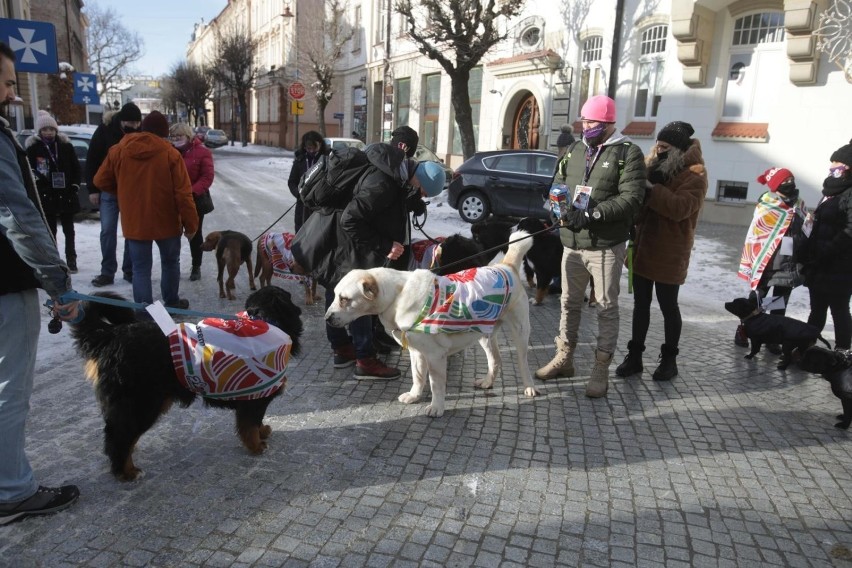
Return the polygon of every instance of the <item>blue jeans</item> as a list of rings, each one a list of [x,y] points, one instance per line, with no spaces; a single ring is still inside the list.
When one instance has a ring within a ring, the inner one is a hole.
[[[180,258],[181,236],[154,241],[125,239],[129,245],[129,249],[133,275],[132,287],[135,302],[149,304],[153,303],[151,274],[152,268],[152,243],[156,242],[160,253],[161,267],[161,292],[163,303],[167,305],[174,305],[179,301]]]
[[[373,344],[373,337],[372,316],[367,315],[356,319],[349,324],[349,333],[343,328],[338,328],[325,324],[327,337],[333,349],[338,349],[350,343],[354,344],[357,359],[364,359],[374,357],[376,353]],[[333,289],[325,289],[326,311],[334,301],[334,294]]]
[[[117,197],[112,193],[102,192],[99,205],[101,226],[100,237],[100,243],[102,255],[101,274],[108,277],[113,278],[117,270],[117,259],[116,255],[117,239],[117,232],[119,217],[119,209]],[[122,268],[123,273],[132,273],[132,268],[127,240],[125,240]]]
[[[0,295],[0,503],[9,503],[27,499],[35,493],[38,487],[25,452],[25,426],[33,384],[39,329],[41,324],[38,294],[35,289]]]

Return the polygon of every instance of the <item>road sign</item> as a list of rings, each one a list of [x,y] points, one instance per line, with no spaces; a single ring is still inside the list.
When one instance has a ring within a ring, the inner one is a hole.
[[[344,113],[340,112],[336,112],[333,114],[333,118],[338,120],[342,120],[344,117]]]
[[[58,61],[56,43],[55,29],[53,24],[46,22],[0,18],[0,40],[6,43],[16,54],[15,69],[20,72],[41,73],[58,73]]]
[[[298,101],[291,101],[291,114],[295,116],[299,116],[304,114],[304,102]]]
[[[305,97],[305,88],[303,84],[299,82],[293,82],[289,87],[288,91],[290,96],[294,99],[299,100]]]
[[[74,89],[72,102],[75,104],[99,104],[99,96],[97,92],[97,78],[95,74],[86,74],[78,72],[74,74]]]

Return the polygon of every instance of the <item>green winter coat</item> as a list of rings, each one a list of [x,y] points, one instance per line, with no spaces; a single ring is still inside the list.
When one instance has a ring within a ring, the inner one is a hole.
[[[554,183],[565,183],[573,196],[576,185],[587,185],[592,187],[588,211],[594,209],[601,212],[601,220],[592,220],[586,228],[576,233],[564,228],[560,229],[561,242],[566,248],[586,250],[604,250],[628,241],[633,222],[644,201],[646,174],[644,158],[641,149],[620,133],[615,133],[608,139],[591,169],[588,181],[583,183],[586,164],[586,146],[584,141],[574,144],[558,163]],[[624,160],[623,170],[619,176],[619,156]]]

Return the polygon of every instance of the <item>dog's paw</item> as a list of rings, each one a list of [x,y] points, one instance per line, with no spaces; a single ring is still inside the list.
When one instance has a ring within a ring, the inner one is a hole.
[[[250,286],[250,290],[255,291],[257,290],[257,288],[255,284],[251,283]]]
[[[850,424],[850,421],[844,420],[842,420],[834,425],[835,427],[836,428],[845,430],[849,428]]]
[[[115,475],[117,479],[122,482],[132,482],[138,480],[144,476],[144,472],[140,469],[136,467],[132,467]]]
[[[785,370],[787,369],[789,365],[789,361],[782,361],[781,363],[780,361],[776,367],[777,370]]]
[[[754,358],[755,355],[753,354],[747,354],[744,358],[749,360]]]
[[[433,403],[426,407],[425,412],[428,416],[436,418],[441,417],[444,413],[444,408]]]
[[[542,302],[538,301],[537,302],[535,297],[530,297],[529,299],[529,303],[534,306],[541,306],[542,304]]]
[[[219,297],[219,298],[223,299],[226,298],[226,294],[224,292],[220,292]]]
[[[538,390],[533,387],[526,387],[524,391],[524,395],[527,397],[535,397],[539,395],[540,394]]]
[[[409,392],[399,395],[398,400],[405,404],[412,404],[417,402],[420,398],[420,396],[413,395],[413,394]]]
[[[492,378],[487,378],[483,379],[479,379],[475,380],[474,385],[476,388],[485,389],[490,389],[493,387],[494,379]]]

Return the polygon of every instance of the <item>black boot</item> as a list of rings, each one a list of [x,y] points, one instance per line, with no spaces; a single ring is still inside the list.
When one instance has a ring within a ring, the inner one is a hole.
[[[639,344],[631,339],[628,343],[628,353],[623,362],[617,367],[615,372],[617,376],[624,377],[643,372],[642,354],[645,349],[644,345]]]
[[[653,375],[653,380],[658,381],[668,381],[678,375],[678,370],[676,362],[676,358],[679,352],[678,348],[663,344],[661,347],[660,360],[659,364]]]

